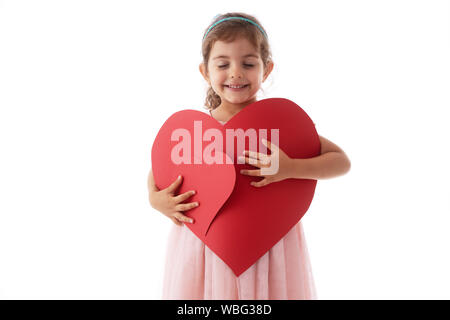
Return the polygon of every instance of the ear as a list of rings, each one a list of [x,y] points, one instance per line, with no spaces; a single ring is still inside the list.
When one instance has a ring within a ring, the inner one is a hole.
[[[199,66],[199,70],[205,80],[209,83],[210,83],[209,78],[207,74],[206,68],[204,63],[202,61]]]
[[[267,78],[273,69],[274,65],[275,64],[271,61],[269,61],[266,68],[265,67],[265,72],[263,77],[263,81],[261,82],[264,82]]]

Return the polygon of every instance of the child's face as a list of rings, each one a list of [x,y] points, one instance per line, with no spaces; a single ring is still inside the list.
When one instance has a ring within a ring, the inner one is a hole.
[[[244,38],[239,38],[230,43],[219,41],[215,42],[211,51],[208,63],[208,73],[205,72],[203,62],[200,66],[200,71],[216,93],[221,97],[222,102],[234,104],[241,104],[256,101],[256,95],[261,85],[270,73],[273,67],[273,63],[269,63],[265,71],[261,57],[249,41]],[[242,89],[236,90],[226,87],[229,85],[247,85]]]

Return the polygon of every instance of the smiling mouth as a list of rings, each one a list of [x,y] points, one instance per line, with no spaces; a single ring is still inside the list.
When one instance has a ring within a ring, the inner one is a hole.
[[[244,89],[248,87],[249,85],[247,84],[241,87],[230,87],[229,85],[225,85],[223,86],[233,91],[239,91]]]

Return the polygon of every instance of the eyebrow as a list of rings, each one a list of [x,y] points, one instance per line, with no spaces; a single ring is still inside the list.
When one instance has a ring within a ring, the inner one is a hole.
[[[244,57],[244,58],[248,57],[252,57],[259,58],[257,55],[253,54],[248,54],[242,57]],[[230,57],[223,55],[219,55],[221,56],[218,56],[214,58],[213,59],[213,60],[221,58],[228,58]]]

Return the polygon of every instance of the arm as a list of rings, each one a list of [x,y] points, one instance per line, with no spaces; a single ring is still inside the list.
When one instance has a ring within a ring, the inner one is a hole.
[[[148,176],[148,187],[149,197],[149,201],[152,207],[153,207],[152,201],[152,197],[153,193],[159,191],[159,190],[156,185],[154,179],[152,171],[152,169],[151,169]]]
[[[290,174],[290,178],[305,179],[314,179],[316,180],[333,178],[347,173],[351,167],[351,162],[343,150],[335,144],[322,136],[319,136],[321,144],[321,154],[315,157],[306,159],[291,159]]]

